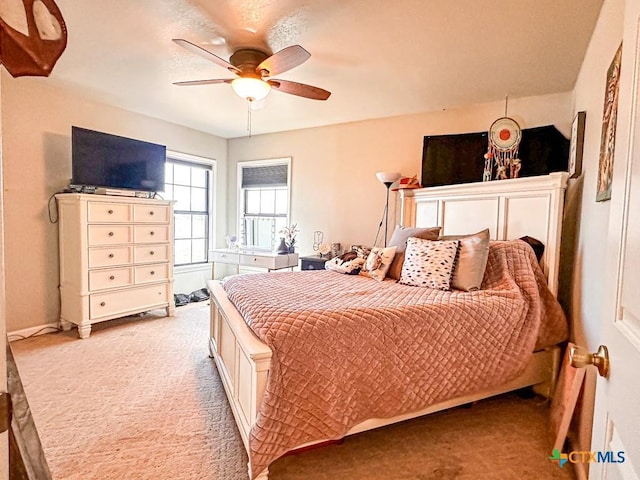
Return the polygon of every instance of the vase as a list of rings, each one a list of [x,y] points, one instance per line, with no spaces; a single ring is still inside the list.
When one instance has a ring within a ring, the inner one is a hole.
[[[285,254],[289,253],[289,248],[286,243],[284,239],[285,238],[280,238],[280,243],[277,248],[276,251],[277,254]]]
[[[295,253],[295,246],[291,245],[289,246],[288,247],[288,253],[290,254]]]

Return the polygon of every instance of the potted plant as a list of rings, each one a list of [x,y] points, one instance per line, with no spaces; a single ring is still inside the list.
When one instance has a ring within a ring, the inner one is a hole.
[[[296,237],[300,230],[297,228],[297,224],[291,224],[290,226],[286,226],[279,232],[283,237],[289,253],[294,253],[295,251]]]

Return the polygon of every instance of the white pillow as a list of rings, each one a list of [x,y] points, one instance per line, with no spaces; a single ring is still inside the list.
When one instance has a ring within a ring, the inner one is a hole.
[[[385,280],[384,279],[394,258],[397,246],[383,248],[381,247],[374,247],[372,248],[362,269],[359,275],[367,276],[379,281]]]
[[[457,252],[459,244],[459,240],[448,240],[444,241],[419,239],[411,236],[407,241],[407,245],[404,262],[399,283],[414,286],[445,290],[449,290]]]

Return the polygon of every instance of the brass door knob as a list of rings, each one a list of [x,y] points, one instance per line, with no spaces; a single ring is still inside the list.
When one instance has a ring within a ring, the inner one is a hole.
[[[569,356],[571,366],[578,368],[583,368],[589,365],[593,365],[597,367],[600,376],[607,377],[609,372],[609,358],[607,346],[600,345],[596,353],[590,353],[585,348],[573,345],[570,349]]]

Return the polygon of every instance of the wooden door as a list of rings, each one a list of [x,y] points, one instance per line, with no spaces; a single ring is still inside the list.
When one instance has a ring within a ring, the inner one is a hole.
[[[591,452],[600,452],[590,464],[589,478],[593,480],[640,480],[640,338],[640,86],[640,1],[626,2],[621,68],[617,130],[609,230],[607,244],[603,246],[603,252],[607,252],[607,275],[601,281],[605,294],[601,325],[601,343],[608,347],[610,362],[609,378],[598,377]]]

